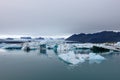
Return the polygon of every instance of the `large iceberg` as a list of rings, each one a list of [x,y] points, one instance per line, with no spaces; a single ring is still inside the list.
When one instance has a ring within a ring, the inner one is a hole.
[[[69,53],[63,54],[58,55],[59,58],[68,63],[73,64],[75,64],[73,65],[80,63],[78,62],[82,62],[77,58],[76,59],[76,54],[75,56],[74,52],[70,51]]]
[[[58,55],[59,58],[68,63],[75,65],[79,63],[82,63],[86,61],[84,60],[89,60],[90,63],[95,63],[93,62],[98,63],[99,63],[103,60],[104,60],[106,59],[98,54],[93,53],[85,54],[76,54],[72,51],[69,52],[65,54],[62,54]]]
[[[58,55],[59,58],[68,63],[72,64],[76,64],[85,62],[85,60],[81,55],[81,57],[76,55],[73,51],[68,52],[70,53],[62,54]]]

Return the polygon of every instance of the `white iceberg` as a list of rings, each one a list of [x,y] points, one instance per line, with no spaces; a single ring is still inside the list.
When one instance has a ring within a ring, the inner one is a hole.
[[[21,49],[22,47],[22,45],[20,44],[7,44],[3,46],[2,49],[10,49],[8,50],[17,49]]]
[[[102,60],[106,60],[105,59],[104,57],[99,55],[99,54],[92,53],[88,54],[76,54],[72,51],[68,52],[70,53],[62,54],[58,55],[59,58],[68,63],[75,65],[79,63],[82,63],[86,61],[84,60],[89,60],[89,63],[101,63]]]
[[[70,45],[68,44],[59,44],[57,50],[60,51],[66,51],[70,50]]]
[[[27,42],[23,44],[22,49],[23,50],[29,50],[27,51],[32,50],[37,50],[38,48],[39,43],[31,42]]]
[[[82,44],[75,44],[73,45],[77,47],[75,48],[88,48],[88,49],[93,47],[94,44],[89,43],[86,43]]]
[[[99,64],[104,60],[106,59],[102,56],[98,54],[92,53],[90,53],[89,56],[89,63],[91,64],[95,63]]]
[[[104,57],[99,55],[100,54],[90,53],[89,54],[89,60],[105,60],[105,58]]]
[[[68,63],[76,65],[77,64],[81,61],[75,57],[77,56],[73,53],[75,52],[70,51],[69,53],[63,54],[58,55],[59,58]]]
[[[4,47],[4,46],[8,44],[4,43],[0,43],[0,48]]]
[[[99,64],[104,60],[106,59],[102,56],[98,54],[92,53],[90,53],[89,56],[89,63],[91,64],[95,63]]]
[[[118,42],[114,45],[120,47],[120,42]]]
[[[58,55],[59,58],[68,63],[76,65],[76,64],[85,62],[85,58],[84,60],[83,56],[77,55],[72,51],[68,52],[70,53],[62,54]]]

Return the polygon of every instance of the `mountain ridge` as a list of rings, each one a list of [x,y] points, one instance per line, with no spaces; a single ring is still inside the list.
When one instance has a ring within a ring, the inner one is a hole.
[[[83,43],[100,43],[113,42],[119,42],[120,40],[120,32],[108,31],[102,31],[100,32],[87,34],[83,33],[78,34],[74,34],[66,39],[67,40],[69,41],[73,41]]]

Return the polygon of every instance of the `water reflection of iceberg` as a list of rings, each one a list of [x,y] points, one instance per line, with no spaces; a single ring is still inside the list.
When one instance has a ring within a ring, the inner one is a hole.
[[[65,62],[71,64],[75,65],[81,63],[85,62],[87,59],[89,62],[90,63],[95,63],[93,62],[97,63],[101,63],[101,61],[105,60],[105,58],[99,55],[94,53],[84,54],[76,54],[72,51],[69,52],[65,54],[59,54],[58,57]]]
[[[89,60],[89,64],[91,64],[95,63],[99,64],[104,60]]]

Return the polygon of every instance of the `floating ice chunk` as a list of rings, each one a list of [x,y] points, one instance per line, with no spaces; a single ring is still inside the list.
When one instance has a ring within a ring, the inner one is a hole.
[[[75,48],[92,48],[94,44],[88,43],[84,43],[86,44],[73,44],[77,47]]]
[[[62,44],[58,45],[58,46],[57,50],[60,51],[66,51],[70,50],[70,45],[68,44]]]
[[[62,59],[64,61],[68,63],[75,64],[82,63],[86,61],[84,60],[89,60],[89,63],[101,63],[102,60],[105,60],[105,58],[99,55],[94,53],[86,54],[76,54],[72,51],[68,52],[70,53],[62,54],[58,55],[58,57]]]
[[[99,64],[100,63],[104,60],[106,59],[104,57],[99,55],[100,54],[90,53],[89,56],[89,62],[90,64],[95,63]]]
[[[105,60],[105,58],[104,57],[99,55],[100,54],[90,53],[89,56],[89,60]]]
[[[3,47],[8,44],[5,43],[1,43],[0,46],[1,49]]]
[[[120,42],[118,42],[114,45],[120,47]]]
[[[21,49],[22,48],[21,44],[7,44],[3,46],[2,49],[11,49],[9,50],[14,49]]]
[[[63,54],[58,55],[58,57],[65,61],[66,62],[71,64],[75,64],[74,65],[79,63],[80,61],[81,60],[77,59],[75,54],[73,53],[75,52],[70,51],[69,53]]]

